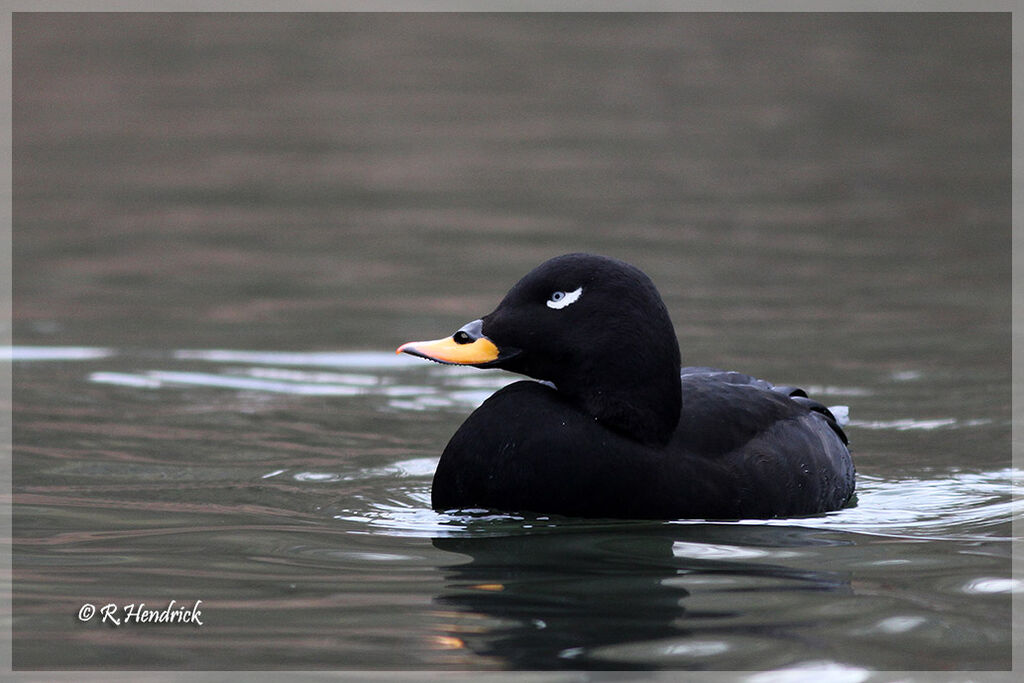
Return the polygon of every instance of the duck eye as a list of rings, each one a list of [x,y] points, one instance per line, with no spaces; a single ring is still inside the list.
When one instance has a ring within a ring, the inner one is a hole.
[[[578,300],[582,293],[582,286],[571,292],[557,291],[552,293],[546,304],[549,308],[556,309],[562,309]]]

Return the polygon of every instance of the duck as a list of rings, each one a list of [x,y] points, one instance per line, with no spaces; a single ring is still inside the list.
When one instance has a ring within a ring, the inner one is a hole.
[[[797,387],[778,385],[742,373],[707,367],[681,367],[680,348],[668,310],[651,279],[639,268],[614,258],[584,252],[552,257],[522,277],[489,314],[468,323],[447,338],[403,343],[396,351],[439,363],[501,369],[528,377],[497,390],[469,415],[443,450],[432,480],[431,505],[437,511],[479,510],[597,518],[739,520],[820,515],[851,504],[855,489],[855,472],[847,437],[834,412]]]

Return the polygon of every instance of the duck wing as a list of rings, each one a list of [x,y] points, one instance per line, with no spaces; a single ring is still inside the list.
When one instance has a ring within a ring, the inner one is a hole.
[[[834,414],[833,410],[816,400],[810,398],[804,389],[789,385],[776,385],[764,380],[742,373],[701,366],[681,367],[681,380],[684,385],[684,402],[687,379],[692,384],[703,380],[709,384],[723,384],[754,387],[785,397],[809,411],[820,416],[834,433],[840,438],[844,445],[848,445],[849,441],[840,419]],[[766,417],[770,417],[775,411],[768,411]],[[845,419],[846,412],[844,407],[842,414]]]

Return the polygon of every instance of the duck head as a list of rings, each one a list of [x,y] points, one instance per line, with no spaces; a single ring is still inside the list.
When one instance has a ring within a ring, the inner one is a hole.
[[[607,427],[643,443],[664,444],[669,440],[678,422],[681,403],[679,348],[668,312],[652,282],[642,271],[622,261],[589,254],[567,254],[546,261],[516,283],[493,312],[465,325],[448,338],[403,344],[398,351],[440,362],[500,368],[552,383],[561,394]]]

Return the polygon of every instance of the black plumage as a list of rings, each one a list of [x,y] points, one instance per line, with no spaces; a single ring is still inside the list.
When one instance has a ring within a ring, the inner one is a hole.
[[[830,411],[797,388],[777,386],[740,373],[681,366],[678,345],[669,315],[653,283],[640,270],[621,261],[587,254],[568,254],[543,263],[520,280],[492,313],[467,325],[449,339],[403,344],[401,351],[443,362],[502,368],[544,381],[520,381],[499,390],[468,417],[444,450],[433,481],[432,504],[438,510],[476,508],[600,517],[673,519],[680,518],[731,519],[808,515],[841,508],[854,491],[854,471],[845,435]]]

